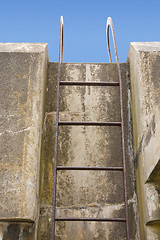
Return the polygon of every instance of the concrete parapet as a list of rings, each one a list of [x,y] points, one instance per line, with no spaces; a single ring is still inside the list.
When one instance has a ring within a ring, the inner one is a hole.
[[[46,81],[48,61],[48,53],[47,44],[43,43],[0,43],[0,87],[1,91],[0,98],[0,140],[1,144],[0,153],[0,221],[11,222],[35,222],[38,216],[39,200],[39,172],[41,145],[41,137],[43,117],[43,104],[44,92]]]
[[[160,235],[160,206],[159,199],[160,189],[159,178],[160,172],[159,168],[160,162],[160,95],[160,42],[151,42],[149,43],[131,43],[130,45],[128,59],[130,67],[131,90],[132,94],[132,109],[133,125],[134,145],[135,161],[136,171],[137,187],[140,219],[141,231],[141,239],[149,240],[154,239],[159,239]]]

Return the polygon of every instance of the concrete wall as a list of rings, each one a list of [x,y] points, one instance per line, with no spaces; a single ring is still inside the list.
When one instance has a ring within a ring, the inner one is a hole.
[[[48,63],[48,55],[47,44],[20,44],[2,43],[0,47],[0,132],[0,240],[17,240],[21,239],[28,240],[37,239],[36,234],[39,219],[38,239],[47,240],[51,238],[52,217],[52,199],[55,123],[56,97],[57,63]],[[160,206],[159,202],[160,196],[160,111],[160,43],[131,43],[129,51],[128,60],[130,67],[130,74],[132,98],[132,112],[134,143],[134,158],[140,218],[141,240],[160,240]],[[120,217],[124,216],[123,182],[121,173],[94,172],[60,171],[58,175],[57,196],[57,216],[108,217]],[[65,127],[60,128],[58,164],[69,166],[122,166],[120,132],[118,127],[111,128],[81,127]],[[104,87],[65,87],[61,87],[60,116],[61,120],[90,121],[119,121],[119,93],[117,87],[109,87],[106,91]],[[132,154],[132,142],[129,110],[130,106],[130,93],[128,77],[128,64],[121,64],[123,83],[123,92],[125,123],[125,134],[127,169],[127,179],[129,203],[129,217],[131,240],[139,240],[137,223],[136,196],[134,186],[134,170]],[[68,223],[63,222],[56,224],[56,231],[57,239],[70,240],[103,239],[125,239],[125,228],[124,224],[119,225],[114,223],[93,223],[82,222]],[[118,81],[116,64],[71,64],[63,63],[62,68],[62,80],[77,81]],[[40,164],[41,157],[41,176],[39,176]],[[42,118],[45,111],[45,120]],[[41,155],[41,142],[42,144],[42,158]],[[39,180],[40,184],[40,195],[39,192]]]
[[[25,233],[24,240],[29,232],[28,227],[36,222],[39,212],[39,172],[41,148],[41,137],[43,117],[44,92],[46,81],[48,61],[48,55],[47,44],[17,43],[1,43],[0,46],[0,128],[0,212],[0,239],[21,239],[24,227],[25,229]],[[30,239],[34,239],[33,234]]]
[[[160,176],[160,105],[160,43],[152,42],[154,43],[131,43],[130,45],[128,59],[130,66],[131,92],[132,92],[132,110],[133,124],[134,146],[137,187],[141,232],[141,239],[148,240],[156,240],[160,239]]]
[[[124,204],[123,172],[86,171],[58,171],[57,187],[57,216],[62,217],[125,217]],[[58,165],[71,166],[99,166],[103,167],[108,166],[122,166],[121,129],[117,127],[71,126],[61,126],[59,132]],[[64,121],[120,121],[119,87],[107,87],[61,86],[60,97],[60,119]],[[54,148],[55,128],[56,94],[56,87],[58,67],[58,63],[49,63],[48,72],[47,87],[45,108],[46,118],[43,135],[42,159],[41,170],[41,208],[39,232],[38,240],[46,240],[51,239],[52,227],[52,200]],[[75,222],[60,222],[56,224],[56,239],[63,240],[91,240],[95,239],[100,240],[111,240],[115,239],[120,240],[124,240],[126,236],[125,223]],[[134,190],[134,175],[132,159],[130,155],[128,138],[130,130],[130,126],[128,116],[128,106],[129,102],[128,97],[128,64],[121,64],[124,94],[125,134],[127,169],[127,178],[129,205],[130,240],[138,240],[136,212],[136,196]],[[104,64],[62,63],[62,69],[61,80],[66,81],[107,81],[109,82],[118,81],[117,67],[116,64]]]

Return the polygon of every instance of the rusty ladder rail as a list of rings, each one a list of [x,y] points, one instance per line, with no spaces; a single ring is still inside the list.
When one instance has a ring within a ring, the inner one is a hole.
[[[59,118],[59,105],[60,91],[60,87],[61,85],[74,86],[72,85],[79,86],[120,86],[120,92],[121,92],[121,77],[119,82],[82,82],[60,81],[61,64],[63,61],[63,18],[61,15],[60,24],[59,47],[59,59],[58,66],[57,89],[57,101],[56,120],[56,124],[55,145],[54,164],[54,168],[53,175],[54,173],[53,188],[53,215],[52,236],[52,240],[55,240],[55,222],[58,221],[86,221],[109,222],[126,222],[126,223],[128,227],[128,216],[126,213],[126,218],[72,218],[68,217],[64,218],[57,218],[56,215],[56,189],[57,175],[57,171],[66,170],[89,170],[116,171],[120,171],[124,173],[124,177],[126,176],[125,163],[125,161],[123,157],[123,167],[83,167],[61,166],[57,166],[58,152],[58,140],[59,126],[63,125],[90,126],[117,126],[121,127],[122,130],[123,156],[124,157],[124,135],[123,114],[122,116],[123,111],[122,104],[121,105],[121,122],[86,122],[60,121]],[[126,190],[125,192],[125,206],[126,204]],[[127,240],[129,240],[128,230],[127,232]],[[126,181],[125,179],[124,185],[126,188]],[[120,100],[122,96],[122,94],[121,93],[120,94]],[[107,26],[107,32],[108,30],[108,24]],[[128,214],[128,209],[127,212]]]
[[[54,178],[53,183],[53,214],[52,219],[53,217],[52,234],[52,240],[56,239],[55,238],[55,224],[56,206],[56,191],[57,173],[57,166],[58,148],[58,141],[59,123],[59,104],[60,86],[60,78],[61,68],[61,64],[63,61],[63,16],[61,16],[60,21],[60,26],[59,43],[59,54],[58,69],[57,86],[57,101],[56,118],[56,127],[55,142],[55,146],[54,163],[54,167],[53,174]]]
[[[130,239],[129,234],[129,228],[128,209],[128,202],[127,189],[127,185],[126,166],[125,150],[124,131],[124,125],[123,108],[122,89],[122,82],[120,66],[119,61],[118,52],[117,47],[115,34],[113,22],[111,17],[108,17],[107,22],[106,29],[106,33],[108,50],[109,58],[111,63],[112,63],[112,59],[111,55],[109,37],[109,27],[111,27],[112,36],[113,40],[114,47],[116,58],[117,67],[118,71],[119,82],[120,92],[120,105],[121,123],[121,132],[122,148],[123,166],[123,172],[124,190],[125,205],[126,223],[126,230],[127,240],[129,240]]]

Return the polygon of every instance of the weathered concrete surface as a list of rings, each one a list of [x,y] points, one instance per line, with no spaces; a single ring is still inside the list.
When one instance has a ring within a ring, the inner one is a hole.
[[[141,229],[141,239],[160,239],[160,201],[159,203],[160,186],[159,182],[160,170],[159,166],[160,162],[160,93],[160,43],[152,42],[154,43],[131,43],[130,45],[128,59],[130,66],[131,89],[132,93],[132,109],[133,123],[134,143],[135,163],[136,167],[137,189],[139,202],[139,206]]]
[[[57,216],[62,217],[125,217],[124,208],[123,179],[121,172],[84,171],[59,171],[57,178]],[[99,127],[65,126],[61,126],[59,134],[58,165],[73,166],[122,166],[122,159],[120,129],[119,127]],[[120,114],[119,91],[118,87],[85,87],[75,86],[71,87],[61,86],[60,103],[60,119],[72,121],[120,121]],[[49,63],[45,110],[46,114],[43,137],[43,144],[41,168],[41,206],[39,232],[38,239],[51,239],[52,213],[53,160],[54,154],[55,122],[56,98],[57,63]],[[61,240],[94,240],[115,239],[124,240],[126,236],[125,227],[125,223],[107,223],[85,222],[62,222],[56,224],[56,239]],[[62,80],[75,81],[118,81],[117,70],[116,64],[74,64],[64,63],[62,66]],[[128,133],[129,131],[128,108],[127,84],[128,74],[128,66],[125,64],[121,64],[124,86],[125,131],[126,145],[127,169],[129,208],[130,229],[131,239],[137,239],[136,212],[136,202],[134,188],[133,164],[129,154],[133,154],[129,151]]]
[[[18,221],[33,222],[37,219],[39,208],[39,173],[41,142],[41,137],[43,117],[43,112],[44,92],[46,81],[48,61],[48,55],[47,44],[43,43],[19,43],[0,43],[0,116],[0,199],[0,221]],[[12,229],[13,222],[11,225],[7,225],[7,229]],[[6,237],[10,235],[6,235],[3,239],[14,239],[12,238]],[[20,226],[15,224],[19,230]],[[14,240],[19,239],[15,236]]]

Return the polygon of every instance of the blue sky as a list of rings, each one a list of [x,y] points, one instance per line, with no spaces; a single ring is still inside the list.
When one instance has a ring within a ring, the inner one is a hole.
[[[64,62],[108,62],[109,60],[107,52],[105,30],[107,17],[112,17],[115,29],[120,62],[125,62],[127,57],[130,42],[156,41],[160,41],[160,0],[147,1],[137,0],[132,1],[128,0],[42,0],[7,0],[5,1],[1,1],[0,28],[0,42],[47,42],[49,49],[49,59],[54,62],[58,60],[59,21],[62,14],[64,18]]]

